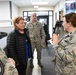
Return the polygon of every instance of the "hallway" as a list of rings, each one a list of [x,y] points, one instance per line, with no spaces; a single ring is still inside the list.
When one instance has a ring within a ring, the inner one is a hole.
[[[41,71],[42,75],[57,75],[55,73],[54,66],[54,62],[51,61],[52,57],[54,56],[54,52],[51,44],[49,42],[48,47],[48,49],[43,49],[42,52],[42,59],[43,69]]]
[[[27,73],[27,75],[56,75],[55,72],[54,68],[54,64],[51,60],[54,55],[54,52],[51,44],[49,42],[48,47],[48,49],[42,49],[42,60],[41,61],[43,66],[42,70],[37,64],[37,60],[36,57],[37,59],[36,51],[35,49],[34,56],[34,63],[33,61],[34,65],[34,68],[32,70],[29,66],[29,62],[28,64]]]

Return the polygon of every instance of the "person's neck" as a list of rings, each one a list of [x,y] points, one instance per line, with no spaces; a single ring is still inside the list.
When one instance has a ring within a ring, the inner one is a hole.
[[[32,23],[36,23],[36,21],[32,21]]]
[[[24,34],[24,30],[20,30],[19,28],[19,32],[22,34]]]
[[[67,31],[72,32],[76,31],[76,26],[75,28],[73,27],[72,27]]]

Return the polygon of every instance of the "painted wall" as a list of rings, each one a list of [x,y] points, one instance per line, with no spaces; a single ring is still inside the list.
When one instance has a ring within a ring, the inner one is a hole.
[[[6,23],[8,22],[2,23],[2,20],[10,20],[10,12],[9,1],[0,1],[0,25],[8,24],[12,24],[10,22]]]
[[[10,18],[10,11],[9,2],[7,1],[0,1],[0,20],[9,20]]]
[[[0,32],[4,32],[9,33],[12,29],[13,31],[14,26],[13,28],[13,25],[5,25],[1,26],[0,24]]]
[[[0,11],[1,9],[0,14],[0,32],[5,32],[9,33],[13,28],[13,24],[12,26],[11,23],[13,18],[19,16],[18,11],[19,8],[13,3],[11,3],[11,9],[10,11],[10,6],[9,8],[10,4],[9,1],[0,1]],[[10,13],[12,9],[12,14],[11,16]],[[12,19],[11,18],[12,15]]]
[[[17,16],[19,16],[18,11],[19,8],[13,3],[11,3],[11,8],[10,5],[10,1],[0,1],[0,11],[1,9],[0,14],[0,25],[11,25],[12,19]]]
[[[12,4],[12,19],[18,16],[19,16],[19,7],[17,6],[13,3]]]
[[[53,10],[55,8],[51,7],[40,7],[37,9],[32,8],[34,7],[26,7],[24,8],[19,8],[19,15],[22,16],[23,16],[23,11],[38,11],[49,10]]]

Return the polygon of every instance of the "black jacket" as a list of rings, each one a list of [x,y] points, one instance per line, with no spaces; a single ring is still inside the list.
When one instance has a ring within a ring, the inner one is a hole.
[[[46,40],[50,40],[50,35],[48,29],[48,25],[44,24],[44,28],[43,26],[46,36]]]
[[[8,35],[7,40],[7,44],[8,56],[14,59],[16,63],[16,64],[20,64],[18,63],[26,65],[26,49],[25,40],[27,40],[30,46],[31,52],[31,58],[32,56],[32,52],[31,43],[29,38],[27,34],[26,35],[27,30],[25,28],[24,33],[25,34],[18,33],[20,32],[16,29],[15,29]]]

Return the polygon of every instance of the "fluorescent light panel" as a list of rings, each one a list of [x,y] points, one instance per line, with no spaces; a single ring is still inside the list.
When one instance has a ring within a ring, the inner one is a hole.
[[[40,6],[35,5],[34,8],[38,8]]]
[[[70,0],[66,1],[66,3],[71,3],[76,2],[75,0]]]
[[[47,2],[32,2],[32,5],[47,5],[49,3]]]

